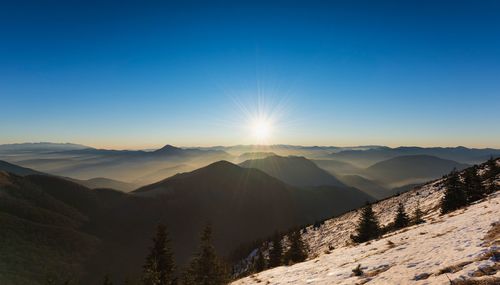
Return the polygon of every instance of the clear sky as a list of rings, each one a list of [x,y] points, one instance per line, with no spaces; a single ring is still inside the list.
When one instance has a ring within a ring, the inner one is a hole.
[[[155,147],[169,143],[182,146],[248,144],[261,142],[260,132],[265,131],[265,143],[316,145],[363,145],[370,144],[397,145],[500,147],[500,1],[273,1],[177,1],[12,1],[0,2],[0,143],[32,141],[72,142],[107,148],[132,148]],[[259,119],[269,125],[264,130],[254,130],[254,121]]]

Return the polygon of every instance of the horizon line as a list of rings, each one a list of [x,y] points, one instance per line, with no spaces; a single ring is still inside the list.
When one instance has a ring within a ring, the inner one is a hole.
[[[449,145],[395,145],[371,144],[347,145],[332,145],[310,144],[288,144],[284,143],[262,144],[225,144],[203,145],[192,145],[172,144],[168,143],[161,145],[138,147],[103,146],[93,146],[85,143],[67,142],[41,141],[26,141],[22,142],[0,143],[0,146],[9,145],[36,144],[55,144],[78,145],[94,149],[109,150],[128,150],[132,151],[147,150],[153,150],[160,149],[168,145],[180,148],[210,148],[223,147],[227,148],[234,147],[269,147],[284,146],[303,147],[334,148],[354,148],[369,147],[373,148],[378,147],[382,147],[394,149],[399,148],[453,148],[482,149],[500,149],[500,148],[493,146],[484,147],[468,146],[461,144],[453,146]]]

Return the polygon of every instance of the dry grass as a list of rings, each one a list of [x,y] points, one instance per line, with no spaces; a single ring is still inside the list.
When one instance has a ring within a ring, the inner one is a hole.
[[[493,222],[492,225],[491,229],[488,232],[484,237],[483,240],[489,245],[500,245],[500,222]]]
[[[377,276],[377,275],[390,269],[392,267],[389,265],[383,265],[370,271],[365,273],[364,276],[368,277],[372,277]]]
[[[472,261],[466,261],[464,262],[460,262],[460,263],[449,266],[446,267],[439,270],[436,274],[436,275],[440,275],[446,273],[454,273],[460,271],[467,265],[472,263]]]
[[[396,247],[396,244],[390,240],[389,241],[388,239],[387,244],[389,248],[393,248]]]
[[[440,237],[445,235],[455,230],[457,228],[455,227],[453,228],[452,228],[442,233],[435,234],[435,235],[431,237],[433,238]]]

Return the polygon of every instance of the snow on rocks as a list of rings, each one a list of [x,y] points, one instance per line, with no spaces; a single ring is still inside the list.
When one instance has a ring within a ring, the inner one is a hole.
[[[407,192],[375,203],[373,207],[381,225],[387,225],[393,221],[398,205],[401,201],[405,206],[407,212],[411,217],[418,205],[423,213],[426,223],[412,226],[385,235],[380,239],[356,245],[351,242],[350,235],[354,234],[361,210],[352,211],[326,221],[317,229],[310,225],[302,235],[309,248],[309,261],[289,266],[283,266],[258,273],[232,283],[236,285],[263,283],[261,284],[363,284],[367,282],[371,284],[450,284],[450,280],[463,280],[471,278],[500,278],[499,262],[500,228],[500,193],[496,192],[486,198],[467,207],[445,215],[440,215],[440,202],[443,196],[444,179],[439,179]],[[363,276],[355,276],[353,271],[359,264]],[[498,175],[491,183],[500,184]]]
[[[484,239],[492,228],[492,222],[497,228],[500,223],[500,193],[496,192],[486,199],[467,208],[447,215],[435,217],[434,221],[410,227],[387,235],[380,239],[354,246],[345,246],[334,249],[328,254],[322,254],[311,260],[291,266],[283,266],[268,270],[236,281],[232,284],[254,284],[258,283],[267,284],[362,284],[369,281],[369,284],[450,284],[449,280],[472,278],[481,268],[490,268],[497,263],[494,253],[498,254],[500,240],[491,242]],[[363,276],[354,276],[352,270],[359,265],[363,272]],[[500,278],[500,271],[496,271],[493,276]]]

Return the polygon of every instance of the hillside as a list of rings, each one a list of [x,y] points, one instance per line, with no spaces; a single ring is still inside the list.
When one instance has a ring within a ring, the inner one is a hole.
[[[383,186],[378,184],[375,182],[365,178],[359,175],[345,175],[343,176],[339,176],[339,180],[345,184],[359,189],[364,192],[373,197],[378,199],[382,199],[390,196],[394,193]]]
[[[327,220],[318,230],[308,226],[302,236],[309,248],[309,257],[308,261],[290,266],[283,266],[254,274],[236,281],[232,284],[363,284],[367,282],[373,284],[450,284],[449,278],[457,285],[459,280],[475,278],[491,280],[488,284],[497,284],[500,280],[498,245],[500,238],[500,221],[497,214],[500,209],[500,195],[498,191],[466,208],[441,216],[438,207],[444,191],[443,180],[439,179],[400,195],[373,204],[373,208],[382,226],[392,222],[397,206],[400,202],[404,203],[407,212],[413,213],[419,203],[426,223],[412,226],[401,230],[389,233],[373,241],[354,245],[349,237],[355,231],[356,223],[359,219],[359,211],[352,211],[333,219]],[[493,179],[482,180],[486,186],[495,185],[496,190],[500,190],[500,173]],[[353,275],[352,270],[360,264],[365,275],[358,277]],[[479,173],[484,173],[488,168],[483,164]],[[500,167],[500,158],[495,163]]]
[[[364,170],[364,174],[369,178],[388,186],[390,188],[399,187],[404,185],[420,183],[441,177],[443,175],[448,173],[455,168],[459,170],[466,168],[468,165],[449,160],[439,158],[434,156],[424,155],[413,155],[409,156],[400,156],[377,163]]]
[[[320,168],[313,162],[303,157],[291,156],[286,157],[276,156],[271,156],[261,159],[248,160],[238,165],[247,168],[256,168],[291,185],[300,187],[313,186],[324,186],[326,185],[344,187],[346,186],[334,176],[326,171]]]
[[[107,189],[92,189],[56,176],[40,175],[19,176],[5,172],[0,174],[0,219],[3,227],[0,236],[5,243],[0,243],[0,254],[4,257],[0,263],[0,284],[42,284],[50,273],[61,278],[72,278],[86,284],[95,284],[107,273],[115,280],[138,277],[156,225],[161,222],[168,227],[177,264],[182,268],[197,249],[199,232],[207,223],[211,223],[214,231],[214,243],[221,256],[227,256],[239,246],[287,229],[316,221],[360,206],[373,198],[355,189],[326,186],[303,189],[291,186],[257,169],[246,169],[225,161],[220,161],[188,173],[179,174],[129,193],[124,193]],[[39,266],[39,260],[44,260],[44,267]],[[18,276],[24,276],[24,280],[17,280]],[[2,261],[9,263],[2,265]]]
[[[2,230],[0,232],[0,273],[0,284],[45,284],[46,278],[65,279],[81,279],[85,272],[83,264],[97,249],[99,242],[98,238],[85,232],[82,227],[89,218],[90,213],[97,208],[97,198],[85,187],[59,178],[36,175],[22,177],[4,172],[0,172],[0,222]]]
[[[124,192],[129,192],[136,189],[138,187],[137,185],[132,183],[128,183],[121,181],[110,179],[109,178],[97,177],[98,178],[94,178],[85,180],[74,179],[70,178],[65,178],[67,179],[75,182],[87,187],[91,189],[105,188],[118,190]]]
[[[313,160],[313,162],[321,168],[326,170],[332,174],[335,175],[351,175],[355,174],[360,173],[361,169],[355,166],[350,163],[344,161],[328,160],[324,159],[326,160]]]
[[[3,161],[0,160],[0,171],[3,171],[23,176],[25,175],[36,174],[44,174],[42,173],[32,169],[23,167]]]

